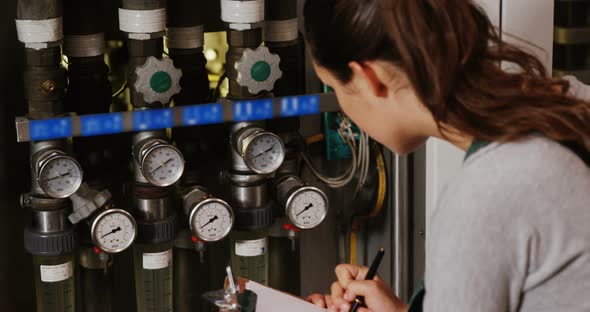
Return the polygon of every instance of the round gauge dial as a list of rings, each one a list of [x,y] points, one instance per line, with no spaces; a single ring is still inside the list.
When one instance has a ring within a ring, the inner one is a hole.
[[[213,242],[218,241],[226,237],[232,229],[234,220],[234,216],[230,206],[225,202],[219,199],[207,199],[196,206],[191,213],[190,218],[190,227],[193,234],[202,240],[208,242]]]
[[[246,138],[247,141],[244,146],[242,155],[247,166],[253,171],[260,174],[268,174],[277,170],[283,162],[285,155],[285,149],[284,144],[280,138],[276,135],[268,132],[262,132],[253,135],[251,138]]]
[[[160,144],[149,148],[142,157],[141,166],[142,173],[148,182],[156,186],[163,187],[169,186],[177,182],[182,176],[184,169],[184,160],[180,151],[174,146],[167,144]]]
[[[126,211],[119,209],[109,209],[97,216],[92,225],[91,231],[93,243],[102,250],[108,253],[118,253],[123,251],[130,247],[135,240],[137,233],[137,228],[135,219]]]
[[[41,188],[48,196],[55,198],[66,198],[74,194],[82,184],[83,176],[82,170],[78,162],[69,156],[61,155],[56,156],[51,156],[43,162],[38,172],[38,181]]]
[[[302,187],[294,192],[289,198],[286,205],[286,211],[287,215],[293,224],[299,228],[304,229],[310,229],[316,227],[325,219],[328,209],[328,200],[325,194],[320,190],[314,187]]]

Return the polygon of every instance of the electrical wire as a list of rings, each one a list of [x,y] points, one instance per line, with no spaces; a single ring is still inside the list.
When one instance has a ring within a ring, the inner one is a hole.
[[[301,153],[302,158],[314,176],[332,188],[341,188],[349,184],[355,177],[358,173],[358,180],[353,199],[355,198],[367,181],[370,164],[370,140],[368,134],[362,131],[358,136],[358,142],[352,127],[352,122],[348,117],[341,113],[338,114],[340,121],[337,132],[341,138],[350,149],[352,156],[352,160],[350,166],[346,172],[340,176],[334,177],[328,177],[321,173],[314,167],[312,162],[305,153]],[[307,139],[306,142],[309,145],[324,139],[324,135],[317,135]]]
[[[361,224],[372,218],[378,217],[383,209],[386,197],[388,184],[387,177],[387,168],[385,164],[385,161],[382,150],[375,141],[372,146],[375,152],[376,163],[378,175],[378,193],[376,202],[374,207],[368,215],[360,216],[354,216],[352,219],[349,230],[349,260],[352,265],[356,262],[357,254],[357,247],[358,243],[357,232]]]
[[[306,145],[310,145],[323,141],[325,138],[324,134],[316,134],[318,135],[314,135],[305,139],[305,143]]]
[[[228,78],[227,75],[227,73],[223,73],[220,77],[219,79],[213,95],[216,100],[221,94],[221,87],[225,79]]]
[[[301,153],[302,158],[312,173],[316,177],[327,185],[332,188],[340,188],[345,186],[352,181],[356,173],[356,168],[357,156],[355,151],[351,142],[348,138],[343,137],[343,138],[347,145],[351,148],[352,152],[352,164],[348,170],[343,175],[336,177],[329,177],[325,176],[316,170],[313,165],[307,154]]]
[[[128,83],[129,82],[125,81],[121,88],[112,95],[112,98],[116,98],[122,93],[126,90]]]

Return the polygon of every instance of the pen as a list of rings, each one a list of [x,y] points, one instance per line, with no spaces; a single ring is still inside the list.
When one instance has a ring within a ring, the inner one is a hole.
[[[371,280],[375,277],[376,273],[384,255],[384,248],[381,248],[375,257],[372,263],[366,276],[365,280]],[[352,304],[352,305],[349,311],[352,312],[356,312],[356,311],[359,307],[364,305],[364,297],[362,296],[357,296],[357,297]]]

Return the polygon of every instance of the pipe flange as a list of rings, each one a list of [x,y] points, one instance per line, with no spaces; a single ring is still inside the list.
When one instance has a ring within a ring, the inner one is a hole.
[[[273,174],[248,174],[237,172],[232,171],[222,172],[222,180],[221,178],[222,183],[228,182],[238,186],[254,186],[259,185],[264,183],[270,179],[275,175]]]
[[[282,77],[282,72],[279,66],[280,62],[280,58],[277,54],[272,54],[267,47],[261,46],[254,50],[250,49],[246,49],[243,53],[242,57],[234,66],[238,73],[237,81],[240,86],[247,87],[250,93],[257,94],[263,91],[273,91],[275,82]]]
[[[235,229],[241,231],[254,231],[269,228],[273,223],[273,213],[272,209],[273,205],[273,202],[269,202],[264,206],[260,208],[242,209],[235,209]]]
[[[149,57],[144,64],[136,69],[137,80],[134,85],[135,90],[143,95],[144,101],[150,104],[158,102],[165,104],[169,102],[172,97],[181,92],[180,81],[182,75],[182,71],[174,66],[173,61],[169,58],[164,58],[160,60],[154,57]]]
[[[137,221],[138,231],[138,235],[136,241],[137,243],[150,244],[157,244],[165,242],[173,241],[176,235],[177,226],[176,221],[176,214],[173,214],[162,220],[158,221],[149,221],[139,220]]]
[[[67,254],[73,251],[77,246],[77,239],[73,229],[68,229],[64,231],[53,233],[39,233],[28,227],[24,231],[24,246],[26,251],[32,255],[37,256],[58,256]]]

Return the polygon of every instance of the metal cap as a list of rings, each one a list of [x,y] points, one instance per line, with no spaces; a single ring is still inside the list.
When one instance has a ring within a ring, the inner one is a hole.
[[[170,102],[170,99],[181,91],[180,82],[182,75],[182,71],[174,66],[172,60],[168,58],[164,58],[160,60],[154,57],[149,57],[144,64],[136,69],[137,80],[134,85],[135,90],[144,96],[144,101],[151,104],[152,103],[159,102],[164,104]]]
[[[243,53],[242,58],[235,63],[235,68],[238,72],[237,82],[240,86],[247,87],[252,94],[257,94],[263,91],[273,91],[275,82],[282,77],[282,72],[279,66],[281,60],[279,56],[271,53],[267,47],[261,46],[254,50],[246,49]]]

